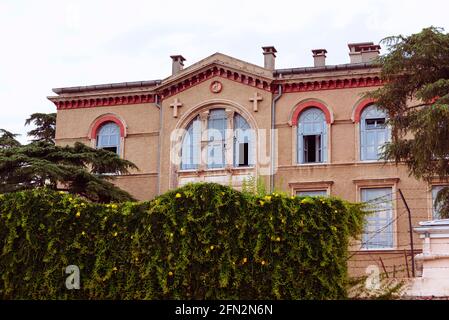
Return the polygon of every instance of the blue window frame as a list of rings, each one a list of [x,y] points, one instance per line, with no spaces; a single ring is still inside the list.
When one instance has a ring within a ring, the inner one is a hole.
[[[198,117],[197,117],[187,126],[185,135],[183,139],[182,145],[181,156],[181,170],[191,170],[198,169],[200,161],[201,130],[201,123]]]
[[[247,167],[254,166],[254,137],[253,132],[247,121],[239,114],[234,114],[234,144],[233,148],[234,152],[234,167]]]
[[[96,141],[96,148],[103,149],[120,154],[120,128],[115,122],[109,122],[101,126],[97,134]]]
[[[211,169],[214,168],[224,168],[225,164],[226,133],[227,124],[227,120],[226,113],[224,109],[214,109],[210,111],[208,121],[208,131],[207,154],[207,167]]]
[[[301,115],[298,122],[297,137],[297,161],[299,164],[312,163],[323,163],[327,162],[327,125],[324,114],[319,108],[311,108],[304,111]]]
[[[394,231],[393,220],[392,188],[363,188],[361,191],[361,200],[368,204],[368,211],[370,212],[366,219],[366,223],[362,237],[362,249],[389,249],[393,248]]]
[[[386,113],[375,105],[371,105],[364,109],[361,116],[360,129],[360,152],[362,161],[379,160],[382,152],[383,147],[390,138],[390,131],[386,123]]]

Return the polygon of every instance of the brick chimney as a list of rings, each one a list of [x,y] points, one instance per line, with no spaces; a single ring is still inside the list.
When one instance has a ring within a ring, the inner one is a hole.
[[[264,68],[271,70],[274,70],[275,68],[275,61],[276,55],[274,54],[278,51],[273,47],[275,46],[264,46],[266,47],[262,47],[263,51],[264,59]]]
[[[313,50],[312,50],[314,61],[314,67],[323,67],[327,64],[325,63],[327,50],[325,49],[315,49]]]
[[[376,45],[372,42],[365,42],[363,43],[352,43],[348,44],[349,49],[350,63],[363,63],[370,62],[376,59],[379,55],[381,46]]]
[[[185,58],[181,55],[173,55],[171,56],[170,56],[172,60],[172,75],[176,75],[177,74],[183,69]]]

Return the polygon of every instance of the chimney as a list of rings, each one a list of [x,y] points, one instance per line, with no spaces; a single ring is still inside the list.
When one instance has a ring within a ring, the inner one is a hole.
[[[173,55],[171,56],[170,56],[172,60],[172,75],[176,75],[177,74],[183,69],[184,63],[183,63],[186,59],[181,55]]]
[[[264,68],[271,70],[274,70],[275,68],[275,61],[276,55],[274,54],[278,51],[273,47],[275,46],[265,46],[267,47],[262,47],[263,51],[264,59]]]
[[[315,49],[313,50],[312,50],[314,61],[314,67],[323,67],[327,64],[325,63],[327,50],[325,49]]]
[[[370,62],[376,59],[379,55],[380,49],[381,47],[378,45],[376,45],[372,42],[366,42],[362,43],[355,43],[347,44],[350,50],[349,54],[350,58],[350,63],[363,63]]]

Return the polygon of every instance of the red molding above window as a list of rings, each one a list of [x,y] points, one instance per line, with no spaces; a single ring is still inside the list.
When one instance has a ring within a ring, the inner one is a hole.
[[[375,100],[370,98],[366,98],[359,102],[354,111],[354,121],[355,123],[359,123],[360,121],[361,114],[364,108],[368,107],[368,106],[373,104],[376,102]]]
[[[297,125],[298,123],[299,117],[301,113],[305,110],[309,108],[317,108],[323,111],[327,123],[330,124],[334,121],[331,114],[328,108],[322,103],[317,101],[311,100],[312,101],[308,101],[300,103],[295,107],[292,118],[292,125]]]
[[[89,134],[89,139],[96,139],[98,130],[100,129],[102,125],[109,122],[113,122],[117,124],[119,126],[120,130],[120,136],[122,137],[126,137],[126,132],[125,127],[121,120],[115,116],[110,114],[101,117],[96,120],[95,121]]]

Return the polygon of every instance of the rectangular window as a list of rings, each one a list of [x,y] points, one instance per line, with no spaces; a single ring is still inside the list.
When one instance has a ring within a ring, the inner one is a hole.
[[[245,142],[246,143],[239,143],[239,167],[244,167],[249,166],[249,143]]]
[[[393,211],[392,188],[363,188],[361,191],[361,200],[368,205],[367,210],[369,214],[367,217],[363,235],[362,238],[362,249],[389,249],[393,248],[393,241],[394,237],[393,230]]]
[[[441,217],[440,213],[441,209],[441,206],[439,205],[438,204],[435,208],[435,202],[438,192],[444,188],[446,186],[440,185],[438,186],[432,186],[432,219],[440,219]]]
[[[376,118],[372,119],[366,119],[366,128],[367,130],[374,129],[381,129],[385,128],[385,118]]]
[[[322,162],[321,151],[321,135],[308,135],[303,137],[304,141],[304,163],[318,163]]]
[[[328,195],[326,190],[306,190],[304,191],[298,191],[297,190],[296,195],[302,197],[309,196],[311,197],[324,196],[324,197]]]

